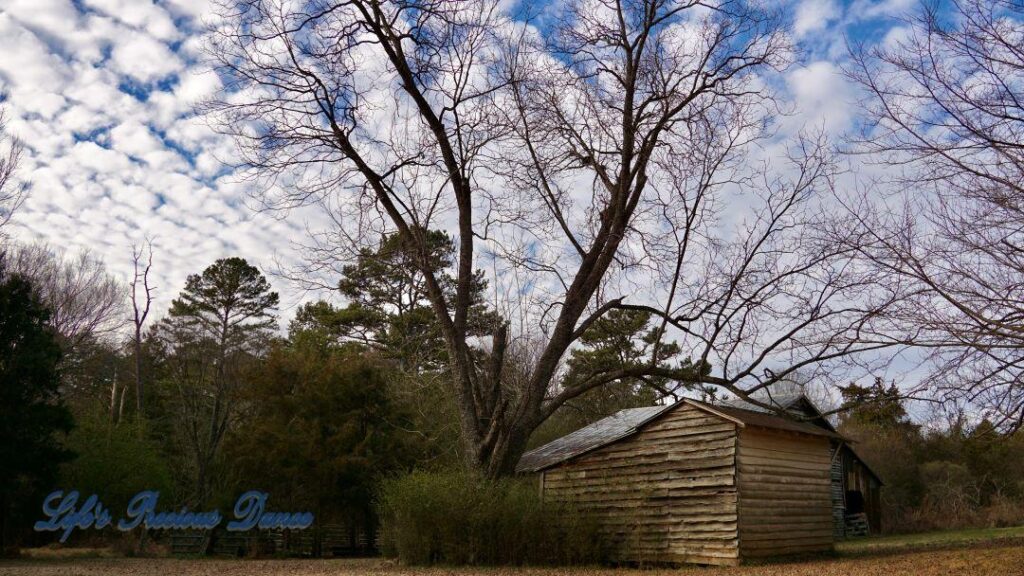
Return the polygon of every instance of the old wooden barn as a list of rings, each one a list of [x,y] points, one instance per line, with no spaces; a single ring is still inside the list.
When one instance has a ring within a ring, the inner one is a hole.
[[[850,530],[877,529],[878,491],[882,483],[805,397],[774,399],[793,418],[736,405],[713,405],[688,399],[669,405],[624,410],[525,454],[516,468],[522,474],[537,474],[545,498],[571,500],[597,516],[613,560],[626,562],[736,564],[745,559],[828,550]]]

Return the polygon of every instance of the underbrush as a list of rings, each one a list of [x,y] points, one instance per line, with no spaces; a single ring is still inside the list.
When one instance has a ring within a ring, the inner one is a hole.
[[[446,564],[451,565],[479,565],[596,564],[604,560],[598,536],[597,525],[571,504],[542,501],[535,481],[520,479],[487,480],[468,472],[452,471],[448,472],[418,472],[384,481],[377,503],[382,527],[382,553],[410,565]]]
[[[926,498],[922,505],[916,508],[891,510],[883,522],[887,533],[896,534],[910,534],[943,530],[966,529],[1003,528],[1024,525],[1024,503],[1014,499],[996,496],[986,506],[968,505],[957,505],[956,501]]]

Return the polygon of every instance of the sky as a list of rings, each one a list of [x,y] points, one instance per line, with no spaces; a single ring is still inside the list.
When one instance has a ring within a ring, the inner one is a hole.
[[[68,251],[87,249],[104,260],[112,274],[127,281],[131,274],[131,247],[149,237],[153,240],[158,312],[182,289],[186,275],[200,271],[218,258],[237,255],[271,273],[277,261],[287,266],[298,258],[296,246],[306,240],[306,231],[326,224],[322,216],[311,210],[295,211],[285,217],[255,211],[246,186],[220,160],[232,157],[232,143],[211,131],[194,113],[194,104],[216,93],[221,83],[204,63],[202,29],[212,12],[207,0],[0,0],[0,94],[9,117],[8,128],[28,146],[21,171],[32,183],[32,193],[6,232],[21,242],[43,242]],[[913,0],[805,0],[783,3],[790,16],[791,34],[801,48],[800,62],[785,74],[785,92],[798,113],[785,121],[788,131],[812,124],[838,136],[856,123],[853,102],[857,94],[840,73],[848,42],[890,43],[901,34],[898,16],[914,6]],[[298,302],[313,297],[279,277],[271,280],[282,296],[282,315],[288,317]]]

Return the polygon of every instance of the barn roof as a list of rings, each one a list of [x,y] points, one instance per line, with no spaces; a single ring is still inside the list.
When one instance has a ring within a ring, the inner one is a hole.
[[[775,394],[759,399],[765,403],[773,405],[785,410],[791,409],[806,398],[803,394],[795,393],[789,394]],[[756,404],[737,398],[721,401],[721,405],[761,412],[766,412],[769,410]]]
[[[730,406],[712,405],[690,399],[683,399],[675,404],[623,410],[524,454],[516,468],[517,472],[526,473],[537,472],[628,437],[637,432],[643,425],[676,408],[686,404],[743,426],[751,426],[777,429],[812,435],[842,438],[835,432],[807,422],[802,422],[772,414]]]
[[[592,423],[569,434],[524,454],[517,465],[517,472],[535,472],[562,462],[589,451],[607,445],[634,433],[639,426],[673,407],[675,405],[667,405],[625,409],[605,418]]]
[[[791,393],[789,394],[770,394],[757,399],[763,403],[794,415],[805,417],[800,421],[809,422],[825,428],[836,433],[835,427],[823,416],[820,408],[803,393]],[[778,414],[770,408],[758,405],[741,399],[736,398],[723,401],[721,405],[753,411],[771,414]]]
[[[824,436],[838,439],[842,438],[839,434],[825,427],[806,421],[798,420],[767,412],[723,405],[704,405],[710,410],[719,412],[727,416],[731,416],[745,425],[783,430],[812,435]]]

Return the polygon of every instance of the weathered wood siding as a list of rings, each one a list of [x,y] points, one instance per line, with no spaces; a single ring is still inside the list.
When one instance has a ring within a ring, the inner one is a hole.
[[[845,491],[843,475],[843,459],[841,455],[841,445],[835,443],[830,449],[831,466],[830,471],[830,491],[832,502],[833,534],[836,541],[844,540],[846,536],[845,529]]]
[[[741,554],[743,559],[826,550],[833,546],[830,445],[827,438],[748,427],[739,434],[739,450],[737,455],[739,494],[739,533]]]
[[[601,525],[604,538],[613,560],[635,562],[685,562],[728,565],[738,563],[737,487],[735,461],[737,436],[735,424],[685,404],[650,423],[633,436],[589,453],[545,472],[541,480],[545,497],[570,500],[595,514]]]

